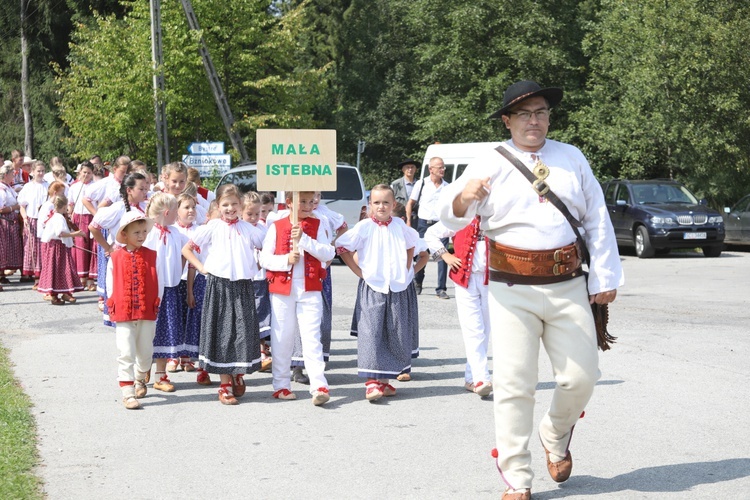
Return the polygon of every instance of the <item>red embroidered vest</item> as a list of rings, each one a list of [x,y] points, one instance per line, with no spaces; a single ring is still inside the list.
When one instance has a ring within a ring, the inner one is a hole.
[[[322,291],[322,282],[326,275],[326,271],[319,260],[305,251],[303,259],[305,291]],[[292,226],[289,216],[274,222],[276,229],[276,238],[275,255],[287,254],[292,250],[291,237]],[[285,295],[291,295],[292,271],[270,271],[266,272],[269,285],[269,292]],[[317,236],[320,220],[312,217],[308,217],[300,221],[303,232],[314,240]]]
[[[109,312],[110,320],[116,322],[123,322],[141,320],[156,320],[160,300],[158,296],[158,280],[156,266],[156,252],[146,247],[141,247],[130,254],[124,247],[110,254],[113,266],[112,275],[114,285],[112,294],[107,301]],[[137,277],[138,283],[134,283],[134,270],[137,270]],[[138,308],[134,308],[134,303],[138,303]]]
[[[202,187],[197,187],[197,192],[206,200],[208,200],[208,195],[209,191],[207,188],[200,186]]]
[[[457,284],[465,288],[468,288],[469,279],[472,273],[472,268],[475,251],[478,243],[486,246],[486,255],[489,255],[488,240],[485,238],[484,242],[479,242],[480,228],[480,222],[479,217],[475,217],[470,224],[463,229],[457,232],[453,238],[454,251],[454,255],[461,260],[462,264],[460,268],[456,271],[451,270],[449,274],[450,278]],[[486,262],[484,284],[488,285],[488,271],[489,267]]]

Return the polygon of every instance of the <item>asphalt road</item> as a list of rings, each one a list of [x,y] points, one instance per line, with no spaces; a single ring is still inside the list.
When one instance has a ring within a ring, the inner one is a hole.
[[[329,372],[332,400],[322,408],[314,407],[304,386],[294,386],[300,400],[287,402],[273,400],[269,373],[247,376],[248,390],[237,407],[225,407],[218,403],[215,389],[196,386],[194,374],[173,374],[178,391],[169,395],[150,390],[142,412],[123,409],[116,380],[116,351],[112,330],[101,326],[94,293],[82,293],[78,304],[52,307],[27,285],[11,284],[0,295],[0,341],[10,349],[18,379],[34,402],[39,435],[40,473],[49,499],[304,498],[367,499],[426,498],[499,499],[503,486],[489,452],[493,446],[492,403],[463,390],[464,357],[454,302],[436,299],[427,287],[420,298],[421,356],[415,363],[413,382],[397,383],[398,396],[372,404],[364,399],[364,382],[356,377],[356,341],[348,335],[356,279],[344,266],[334,266],[334,338]],[[534,499],[750,498],[750,399],[748,393],[750,346],[750,253],[727,252],[715,260],[695,254],[677,254],[649,260],[623,256],[626,281],[611,312],[610,331],[620,338],[613,350],[601,355],[602,378],[573,439],[574,472],[570,480],[559,486],[546,475],[543,452],[536,438],[531,441],[535,478]],[[542,350],[537,398],[537,421],[550,402],[553,385],[550,366]],[[437,270],[431,262],[425,285],[434,285]]]

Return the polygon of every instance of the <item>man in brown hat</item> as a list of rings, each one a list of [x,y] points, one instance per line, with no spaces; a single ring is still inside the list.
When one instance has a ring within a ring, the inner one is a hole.
[[[497,465],[507,486],[503,500],[530,500],[533,475],[528,444],[532,434],[540,339],[549,357],[556,382],[551,405],[540,424],[538,435],[546,455],[549,475],[557,482],[567,481],[572,469],[572,457],[569,448],[574,427],[590,398],[599,375],[596,331],[590,303],[606,304],[614,300],[617,288],[623,284],[623,275],[613,230],[599,185],[585,157],[574,146],[547,139],[551,108],[561,102],[563,91],[557,88],[543,88],[533,81],[519,81],[505,91],[503,106],[490,118],[501,118],[511,137],[496,150],[490,148],[470,163],[461,177],[448,188],[441,199],[440,216],[446,226],[459,230],[479,214],[481,227],[490,239],[490,318],[493,340],[493,375]],[[559,197],[580,224],[580,232],[590,255],[588,279],[581,271],[583,253],[571,224],[552,202],[546,187]],[[498,151],[502,148],[521,163],[516,166]],[[532,171],[535,187],[519,168]]]
[[[419,163],[416,160],[408,159],[395,166],[401,171],[403,176],[392,182],[390,187],[393,189],[396,201],[405,206],[411,195],[416,179],[416,171],[417,173]]]

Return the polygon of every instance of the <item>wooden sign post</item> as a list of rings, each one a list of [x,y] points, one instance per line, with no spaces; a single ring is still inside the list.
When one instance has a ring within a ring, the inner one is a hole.
[[[256,133],[257,151],[257,186],[260,191],[293,191],[292,223],[297,224],[298,192],[303,191],[334,191],[337,187],[336,164],[336,130],[299,129],[258,129]]]

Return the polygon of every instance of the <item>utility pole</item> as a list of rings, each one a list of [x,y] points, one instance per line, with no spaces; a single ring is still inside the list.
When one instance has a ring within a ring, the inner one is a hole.
[[[203,37],[201,37],[199,51],[201,55],[203,63],[215,100],[225,128],[234,149],[239,152],[243,162],[249,161],[249,157],[239,134],[234,127],[235,121],[228,103],[220,81],[217,74]],[[183,7],[185,13],[191,30],[199,31],[200,29],[197,19],[190,0],[181,0]]]
[[[363,140],[359,140],[357,146],[357,156],[356,165],[358,171],[360,168],[360,155],[365,151],[366,141]]]
[[[29,71],[28,64],[29,48],[27,35],[26,16],[26,11],[29,0],[20,0],[20,7],[21,57],[21,83],[22,105],[24,120],[25,131],[24,148],[25,154],[30,157],[33,157],[34,134],[29,95]]]
[[[164,82],[162,44],[161,15],[161,0],[150,0],[151,28],[152,50],[153,81],[155,119],[157,138],[157,172],[160,172],[162,167],[166,164],[170,162],[168,140],[168,135],[166,111],[166,106],[164,100],[164,95],[165,87]]]

